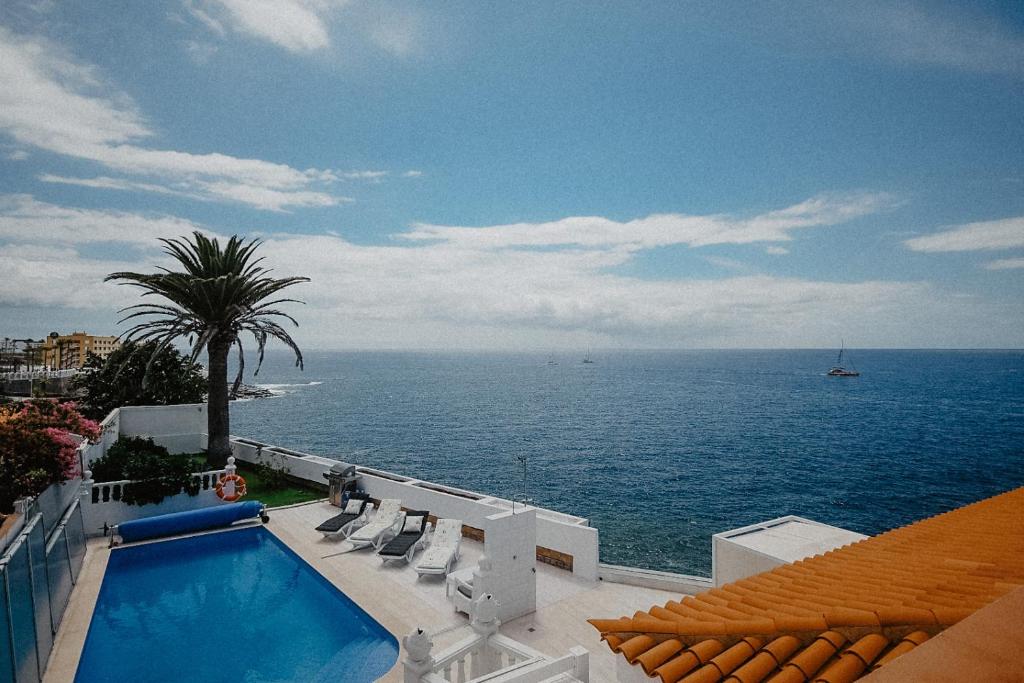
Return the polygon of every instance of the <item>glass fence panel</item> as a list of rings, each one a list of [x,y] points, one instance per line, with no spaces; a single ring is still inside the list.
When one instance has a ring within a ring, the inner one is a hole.
[[[68,603],[73,586],[73,579],[66,537],[66,529],[59,529],[51,541],[50,550],[47,559],[47,573],[51,613],[51,624],[54,631],[58,628]]]
[[[77,583],[78,578],[86,552],[86,538],[81,507],[76,500],[66,522],[65,532],[67,537],[70,554],[70,563],[73,581]]]
[[[51,616],[45,552],[46,540],[42,523],[35,523],[28,533],[27,541],[30,565],[33,603],[35,614],[35,622],[38,659],[41,669],[45,669],[53,643],[53,634]]]
[[[45,527],[45,533],[48,535],[59,522],[63,512],[60,496],[59,487],[52,485],[39,494],[36,500],[43,518],[43,523]]]
[[[10,630],[10,624],[8,616],[8,602],[6,569],[0,569],[0,683],[14,683],[14,659],[11,647]]]
[[[35,618],[32,594],[30,561],[26,537],[22,536],[16,543],[17,548],[10,552],[7,570],[7,588],[9,600],[12,639],[14,654],[14,666],[18,683],[37,683],[40,678],[39,664],[36,648]]]

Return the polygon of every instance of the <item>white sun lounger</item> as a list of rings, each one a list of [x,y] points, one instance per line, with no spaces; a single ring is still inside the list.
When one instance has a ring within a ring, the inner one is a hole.
[[[375,516],[369,523],[350,534],[346,540],[359,547],[374,546],[378,548],[398,533],[404,523],[405,513],[401,511],[401,502],[397,499],[383,499]]]
[[[400,532],[404,523],[405,513],[401,511],[401,501],[397,499],[382,499],[376,514],[369,523],[352,532],[340,545],[338,551],[324,556],[325,558],[372,546],[378,549]]]
[[[454,519],[438,519],[431,543],[415,567],[418,576],[431,575],[447,575],[459,558],[460,546],[462,534],[462,520]]]

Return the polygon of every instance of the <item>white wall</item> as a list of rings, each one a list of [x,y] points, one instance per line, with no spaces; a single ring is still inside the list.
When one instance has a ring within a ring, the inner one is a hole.
[[[399,498],[405,508],[428,510],[437,517],[462,519],[465,524],[482,529],[488,516],[511,510],[512,501],[369,468],[359,468],[361,488],[375,498]],[[190,404],[175,406],[132,406],[113,411],[104,421],[103,448],[89,450],[86,465],[105,451],[118,435],[150,437],[173,453],[195,452],[206,448],[206,404]],[[599,533],[597,529],[587,525],[587,519],[537,507],[536,545],[573,556],[573,573],[588,580],[598,580]],[[325,473],[338,461],[238,437],[232,437],[232,452],[238,460],[287,469],[291,476],[321,485],[326,485]]]
[[[130,505],[115,500],[92,502],[91,486],[86,484],[83,488],[81,503],[86,534],[90,536],[103,535],[104,524],[110,527],[126,521],[159,515],[227,504],[217,497],[214,489],[202,490],[195,496],[189,496],[186,492],[167,497],[158,504]],[[103,487],[99,483],[96,488]]]
[[[207,411],[206,404],[187,404],[172,406],[128,406],[119,409],[119,435],[124,436],[139,436],[152,438],[154,442],[165,447],[172,453],[187,453],[200,451],[206,449]]]
[[[511,510],[511,501],[370,468],[357,467],[360,488],[376,499],[393,498],[400,499],[404,508],[427,510],[436,517],[461,519],[464,524],[485,530],[487,517]],[[536,530],[537,545],[573,556],[573,573],[585,579],[598,580],[599,533],[597,529],[587,526],[585,519],[536,507]],[[279,468],[287,468],[290,475],[320,484],[326,484],[324,474],[338,461],[295,451],[260,443],[253,440],[232,437],[233,455],[240,461],[264,464]]]
[[[485,571],[482,561],[474,572],[473,587],[474,599],[490,592],[498,601],[498,618],[505,623],[520,616],[534,612],[536,608],[536,510],[525,506],[514,514],[510,512],[503,512],[489,516],[485,522],[485,545],[484,554],[490,562],[490,569]]]
[[[661,590],[677,592],[687,594],[696,594],[715,586],[709,577],[704,577],[615,565],[601,563],[599,567],[600,580],[610,583],[617,583]]]

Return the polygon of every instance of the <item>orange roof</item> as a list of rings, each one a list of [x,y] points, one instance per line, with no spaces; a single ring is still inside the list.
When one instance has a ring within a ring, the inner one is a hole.
[[[1013,491],[730,584],[619,619],[590,619],[610,648],[664,683],[714,683],[725,680],[732,683],[821,681],[827,683],[852,681],[923,643],[934,634],[1024,584],[1024,487]]]

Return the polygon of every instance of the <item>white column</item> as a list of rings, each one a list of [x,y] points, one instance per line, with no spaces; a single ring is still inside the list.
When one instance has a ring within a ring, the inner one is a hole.
[[[433,643],[429,635],[422,628],[418,628],[403,639],[403,645],[406,651],[406,656],[403,662],[404,674],[403,683],[420,683],[423,676],[432,672],[434,660],[431,654]]]
[[[530,507],[522,507],[513,512],[509,511],[489,516],[485,521],[485,555],[489,561],[490,571],[480,571],[473,579],[474,599],[486,593],[492,594],[498,602],[498,618],[503,622],[534,612],[536,608],[536,510]]]

